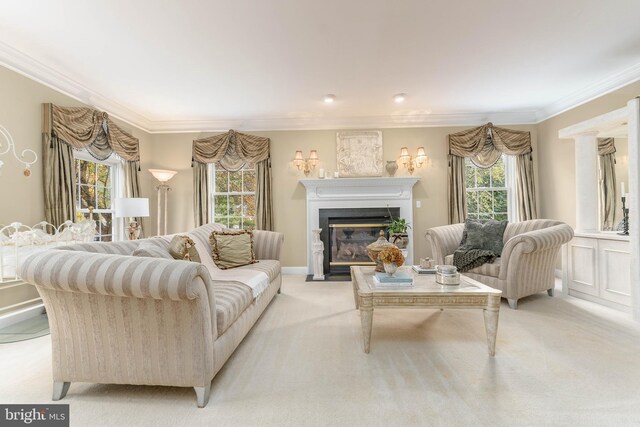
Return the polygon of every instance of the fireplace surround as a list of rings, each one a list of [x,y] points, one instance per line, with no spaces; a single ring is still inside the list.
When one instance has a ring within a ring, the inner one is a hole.
[[[320,209],[334,210],[338,209],[377,208],[382,208],[384,214],[388,215],[387,209],[395,208],[399,211],[391,211],[394,217],[398,216],[406,219],[408,223],[413,224],[413,187],[420,177],[382,177],[378,178],[350,178],[328,179],[303,179],[299,181],[306,188],[307,222],[307,274],[313,274],[313,260],[312,253],[313,229],[323,228],[321,235],[326,235],[328,230],[320,226]],[[413,248],[415,239],[410,228],[409,232],[410,242],[408,248],[407,264],[413,264]],[[328,242],[324,240],[325,250]],[[359,252],[356,256],[362,256]],[[356,235],[355,230],[352,236]]]

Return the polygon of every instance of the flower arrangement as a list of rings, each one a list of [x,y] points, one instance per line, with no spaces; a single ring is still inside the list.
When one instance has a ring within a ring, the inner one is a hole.
[[[400,249],[395,246],[391,246],[381,251],[378,255],[378,259],[384,264],[390,264],[395,263],[398,267],[403,265],[405,259]]]

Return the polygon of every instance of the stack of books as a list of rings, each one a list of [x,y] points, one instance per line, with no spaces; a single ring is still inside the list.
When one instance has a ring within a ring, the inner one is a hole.
[[[390,276],[386,273],[379,272],[375,273],[373,279],[374,283],[377,288],[392,288],[413,287],[413,279],[411,275],[407,273],[398,271],[394,275]]]
[[[413,271],[414,271],[419,274],[434,274],[436,273],[436,269],[434,268],[423,268],[418,265],[413,265],[412,267]]]

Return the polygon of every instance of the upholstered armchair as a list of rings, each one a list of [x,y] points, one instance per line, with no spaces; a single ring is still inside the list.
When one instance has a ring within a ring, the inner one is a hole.
[[[518,299],[547,290],[549,296],[553,296],[556,259],[562,246],[573,238],[573,229],[567,224],[553,220],[539,219],[512,223],[507,224],[503,239],[505,244],[501,256],[493,262],[472,269],[464,273],[466,275],[496,289],[500,289],[512,309],[517,309]],[[431,246],[433,259],[439,264],[453,264],[453,252],[458,248],[463,235],[464,223],[437,227],[427,230],[425,237]]]

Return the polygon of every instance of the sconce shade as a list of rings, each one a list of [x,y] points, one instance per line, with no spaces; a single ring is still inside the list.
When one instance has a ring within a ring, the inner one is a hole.
[[[116,201],[115,212],[115,216],[119,218],[136,217],[149,217],[149,198],[117,198]]]
[[[317,150],[311,150],[309,159],[312,160],[318,160]]]
[[[406,147],[402,147],[400,157],[408,157],[409,155],[408,148]]]
[[[303,156],[302,151],[297,150],[295,154],[295,158],[293,159],[298,160],[303,160]]]
[[[162,183],[164,183],[168,181],[174,176],[177,174],[177,171],[166,170],[154,169],[149,169],[149,170],[156,179]]]
[[[417,157],[421,157],[426,156],[426,154],[424,148],[425,147],[419,147],[417,150]]]

